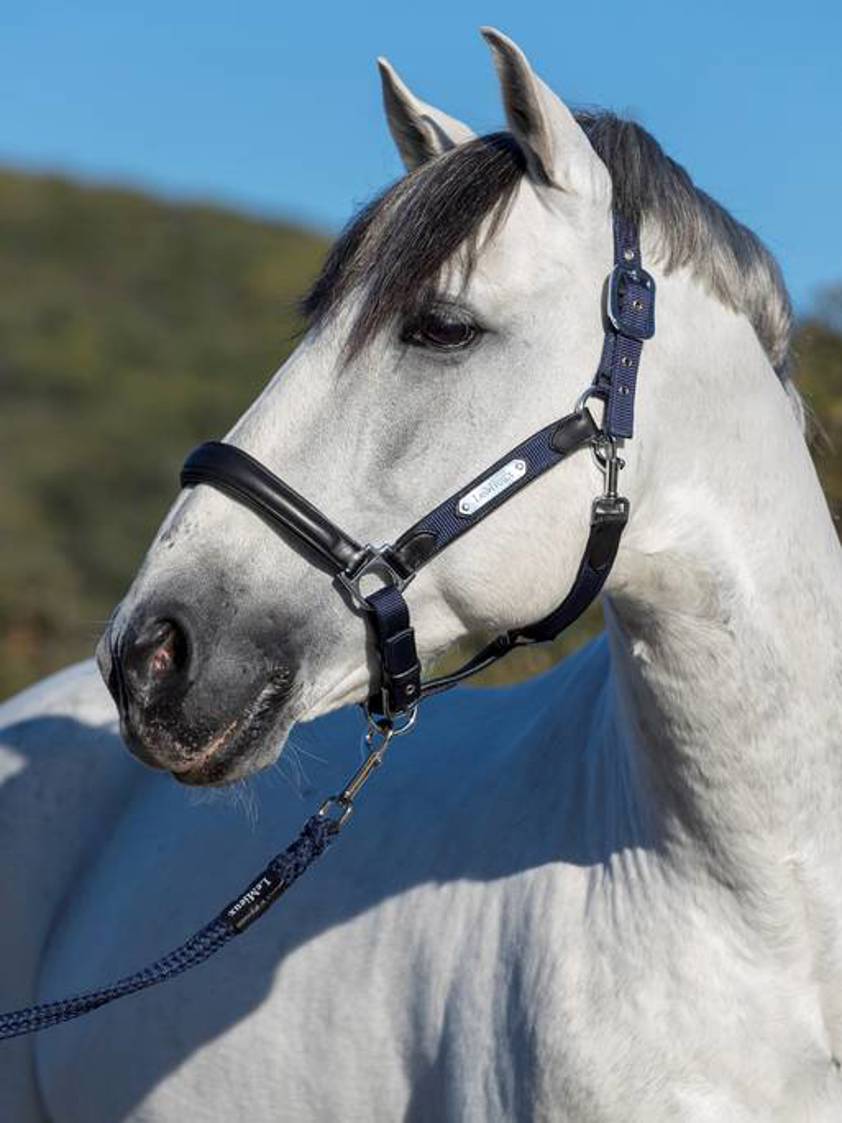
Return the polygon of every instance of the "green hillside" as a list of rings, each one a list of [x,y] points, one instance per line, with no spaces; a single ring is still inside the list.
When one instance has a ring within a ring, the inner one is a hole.
[[[321,263],[327,241],[295,227],[247,219],[214,207],[174,205],[126,191],[77,186],[62,179],[7,173],[0,176],[0,457],[0,695],[6,694],[91,651],[106,616],[124,590],[176,489],[180,461],[193,444],[226,431],[289,351],[300,326],[294,303]]]
[[[317,269],[327,246],[325,239],[289,225],[257,221],[216,208],[170,204],[127,191],[79,186],[61,179],[6,172],[0,176],[0,450],[0,697],[91,651],[112,606],[124,591],[176,489],[177,472],[185,452],[198,441],[224,432],[290,351],[300,325],[294,303]],[[803,327],[798,350],[805,383],[830,439],[842,444],[842,290],[829,295],[821,317]],[[838,461],[823,445],[819,455],[830,496],[842,509],[842,476]]]
[[[842,283],[825,292],[816,309],[816,315],[801,325],[796,342],[796,356],[799,386],[811,413],[811,444],[814,458],[839,531],[842,537]]]

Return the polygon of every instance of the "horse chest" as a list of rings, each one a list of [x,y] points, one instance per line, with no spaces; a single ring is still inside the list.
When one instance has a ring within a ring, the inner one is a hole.
[[[558,1120],[568,1123],[627,1123],[631,1120],[839,1119],[842,1105],[810,970],[785,970],[738,939],[720,900],[685,877],[660,875],[632,830],[615,829],[612,845],[578,830],[581,806],[611,807],[611,786],[579,782],[574,744],[531,748],[514,742],[511,696],[462,699],[461,729],[472,728],[473,740],[453,731],[449,710],[419,751],[402,750],[381,773],[358,823],[274,915],[197,972],[37,1038],[40,1093],[56,1123],[170,1123],[187,1115],[195,1123],[246,1113],[257,1122],[329,1118],[437,1120]],[[117,975],[172,945],[276,848],[279,830],[301,818],[301,802],[277,783],[253,831],[215,806],[186,807],[180,790],[150,776],[86,871],[54,932],[40,987],[43,995],[75,990]],[[338,744],[345,743],[347,717],[337,717]]]
[[[197,1121],[246,1110],[255,1121],[314,1118],[606,1121],[790,1119],[808,1103],[820,1121],[841,1108],[834,1075],[811,1044],[812,1004],[768,965],[745,962],[727,929],[713,935],[687,901],[643,900],[622,889],[624,870],[549,866],[488,882],[477,877],[412,885],[373,902],[364,870],[349,854],[326,878],[303,884],[283,923],[262,929],[197,975],[44,1039],[41,1069],[47,1100],[59,1123],[98,1123],[117,1118],[170,1123],[188,1102]],[[92,940],[94,918],[79,917],[56,967],[66,973],[77,954],[75,939]],[[133,958],[131,930],[143,925],[140,908],[120,935],[121,955]],[[177,926],[186,912],[174,896],[162,905]],[[153,885],[135,884],[136,900],[144,901]],[[105,1074],[92,1090],[90,1068]]]

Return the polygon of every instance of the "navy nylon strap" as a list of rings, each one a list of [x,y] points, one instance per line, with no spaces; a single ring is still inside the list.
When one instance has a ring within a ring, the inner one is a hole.
[[[518,445],[416,523],[397,540],[393,548],[396,555],[410,568],[416,571],[452,542],[481,521],[525,487],[574,452],[591,443],[598,437],[599,431],[589,412],[583,410],[572,413],[537,432]],[[499,492],[485,491],[496,477],[500,478]],[[465,503],[474,497],[480,504],[470,511],[466,510]],[[508,469],[508,477],[497,475]]]
[[[608,505],[603,499],[594,502],[590,534],[584,555],[570,591],[558,607],[541,620],[514,633],[517,644],[546,642],[554,639],[579,618],[598,596],[613,565],[628,516],[628,504],[624,499]]]
[[[422,686],[422,697],[438,694],[456,685],[461,681],[489,667],[517,647],[547,642],[556,638],[582,615],[600,593],[614,562],[628,515],[628,503],[625,499],[607,500],[603,498],[594,501],[589,537],[581,563],[568,594],[553,611],[536,623],[520,629],[515,629],[497,637],[456,671],[429,681]]]
[[[410,625],[409,610],[402,593],[396,585],[387,585],[365,598],[370,610],[381,663],[380,694],[371,696],[368,706],[369,712],[382,715],[387,718],[411,710],[419,701],[421,694],[421,668],[416,649],[414,631]]]
[[[594,385],[606,401],[603,425],[606,434],[613,439],[627,439],[633,437],[635,396],[643,342],[654,335],[655,283],[642,266],[637,224],[616,214],[614,220],[614,266],[606,291],[606,327],[603,348]]]

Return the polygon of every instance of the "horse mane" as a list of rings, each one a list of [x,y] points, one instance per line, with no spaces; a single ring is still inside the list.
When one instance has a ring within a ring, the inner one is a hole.
[[[491,237],[503,219],[527,164],[512,135],[502,132],[476,138],[415,169],[384,192],[357,214],[336,241],[316,282],[302,302],[302,309],[312,326],[320,326],[350,291],[358,289],[363,296],[348,335],[347,354],[354,355],[395,317],[416,314],[432,297],[443,269],[457,250],[462,252],[469,273],[483,239]],[[578,112],[577,119],[612,176],[614,208],[646,227],[654,244],[656,258],[667,273],[686,265],[720,302],[748,319],[801,418],[799,398],[790,381],[793,318],[790,300],[777,263],[760,239],[693,183],[687,172],[663,152],[656,140],[640,125],[607,112]]]

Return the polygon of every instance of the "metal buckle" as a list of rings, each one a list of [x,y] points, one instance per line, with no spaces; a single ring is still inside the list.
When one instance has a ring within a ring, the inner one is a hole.
[[[615,264],[609,278],[606,301],[606,314],[614,329],[623,335],[641,342],[652,338],[655,332],[654,313],[654,300],[655,282],[651,275],[641,268],[631,268],[622,264]],[[651,294],[648,308],[640,307],[637,312],[646,312],[646,322],[641,326],[639,316],[634,319],[639,322],[630,323],[625,317],[621,297],[624,282],[630,282],[641,287]]]
[[[401,592],[415,576],[415,572],[404,567],[395,554],[391,545],[374,546],[369,544],[363,548],[346,569],[337,574],[337,579],[357,604],[364,608],[368,608],[361,586],[361,580],[370,574],[379,579],[382,587],[393,585]]]

